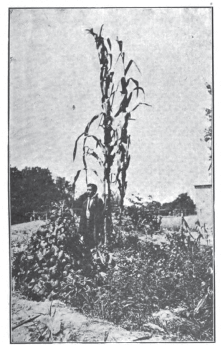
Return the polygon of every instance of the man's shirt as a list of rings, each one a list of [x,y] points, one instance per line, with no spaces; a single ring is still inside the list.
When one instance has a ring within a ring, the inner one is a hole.
[[[96,195],[96,193],[94,196],[90,197],[87,198],[87,203],[86,214],[86,218],[89,219],[90,217],[90,210]]]

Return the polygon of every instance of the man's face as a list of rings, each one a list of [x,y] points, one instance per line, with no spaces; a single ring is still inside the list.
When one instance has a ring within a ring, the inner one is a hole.
[[[87,193],[89,197],[92,197],[94,194],[93,188],[90,186],[88,186],[87,189]]]

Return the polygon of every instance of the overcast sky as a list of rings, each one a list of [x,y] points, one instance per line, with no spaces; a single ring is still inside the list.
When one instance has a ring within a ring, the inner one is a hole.
[[[153,198],[162,202],[172,200],[180,193],[187,192],[194,198],[193,184],[210,182],[208,171],[208,149],[202,140],[207,123],[204,109],[211,107],[211,97],[207,92],[205,83],[212,83],[212,51],[211,10],[191,8],[177,9],[123,9],[59,9],[13,10],[10,19],[10,164],[19,168],[39,166],[50,169],[54,176],[63,176],[72,181],[77,170],[81,168],[80,151],[75,164],[72,159],[74,142],[92,116],[101,111],[99,81],[99,65],[93,37],[86,34],[85,29],[93,27],[95,32],[104,24],[103,34],[114,42],[117,36],[124,41],[124,48],[128,59],[134,59],[140,68],[142,76],[134,69],[130,69],[133,75],[138,78],[146,93],[146,101],[153,107],[139,107],[133,116],[137,120],[129,122],[132,142],[131,149],[131,162],[128,172],[128,195],[134,192],[146,196],[152,194]],[[76,187],[80,193],[85,187],[83,175]],[[97,182],[95,178],[91,176],[91,182]]]

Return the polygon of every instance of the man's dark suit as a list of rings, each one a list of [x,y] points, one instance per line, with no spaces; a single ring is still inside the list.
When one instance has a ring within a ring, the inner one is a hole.
[[[88,202],[88,198],[83,202],[82,207],[80,223],[79,229],[79,233],[83,235],[85,243],[88,247],[92,248],[100,242],[103,241],[104,225],[104,205],[102,199],[99,198],[97,194],[92,198],[91,203],[89,209],[90,215],[88,219],[87,220],[86,214]]]

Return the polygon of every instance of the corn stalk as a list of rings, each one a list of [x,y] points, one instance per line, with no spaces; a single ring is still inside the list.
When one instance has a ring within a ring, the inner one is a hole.
[[[77,149],[78,140],[83,136],[83,163],[86,174],[86,183],[88,170],[86,157],[91,154],[103,167],[103,181],[105,209],[105,244],[110,236],[112,227],[111,206],[111,184],[117,184],[121,198],[120,205],[122,213],[125,194],[127,186],[126,173],[129,166],[130,160],[129,148],[130,144],[130,136],[128,133],[128,126],[129,120],[132,120],[131,115],[140,105],[144,105],[149,106],[149,104],[142,102],[137,102],[141,91],[145,100],[145,94],[144,90],[136,79],[127,76],[132,64],[140,71],[136,63],[131,59],[126,65],[125,58],[125,53],[123,50],[123,42],[117,39],[117,43],[119,48],[119,53],[114,66],[113,65],[112,44],[109,38],[105,39],[102,35],[103,24],[98,35],[93,29],[85,30],[94,37],[100,65],[100,75],[101,105],[102,111],[93,117],[87,125],[84,132],[77,138],[75,145],[73,156],[73,160],[75,160]],[[99,125],[103,131],[103,141],[96,136],[89,133],[90,127],[94,121],[99,121]],[[88,137],[92,139],[96,142],[96,147],[101,148],[102,158],[93,150],[88,150],[86,145]],[[123,67],[123,76],[119,79],[115,81],[115,66],[121,60]],[[117,105],[115,100],[117,94],[121,95],[121,99]],[[80,169],[76,175],[74,181],[74,187],[81,171]],[[117,173],[113,172],[117,164]],[[130,106],[133,101],[133,107]],[[93,170],[96,175],[97,171]],[[134,97],[136,101],[134,104]]]

